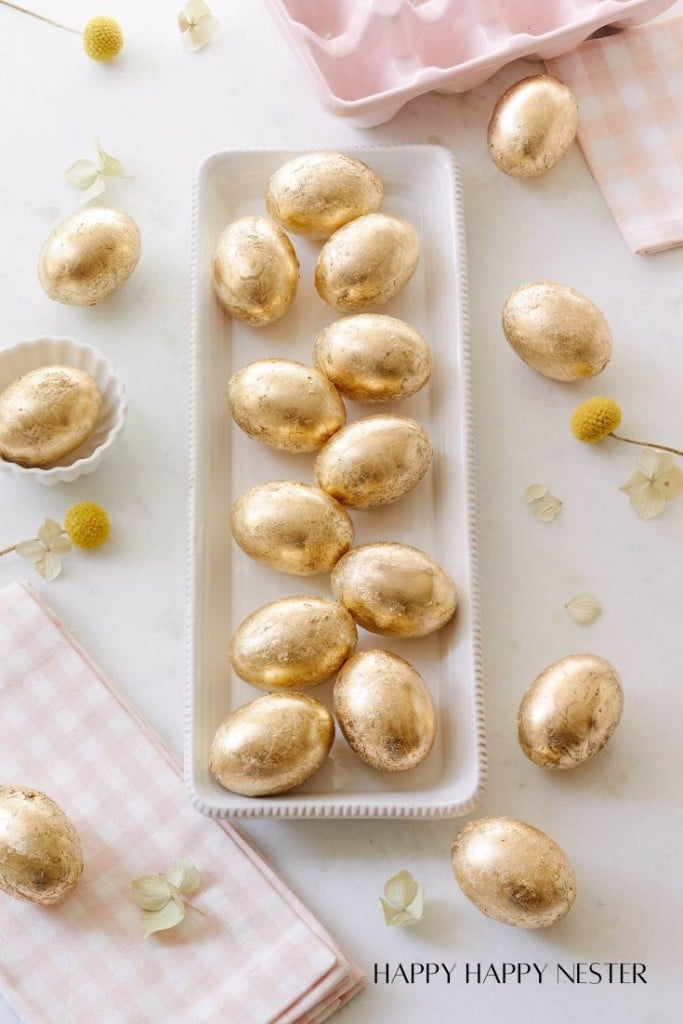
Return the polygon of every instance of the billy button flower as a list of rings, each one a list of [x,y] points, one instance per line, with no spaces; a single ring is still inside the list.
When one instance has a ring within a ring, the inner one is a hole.
[[[672,455],[683,456],[683,451],[673,447],[632,439],[616,433],[621,421],[621,410],[618,404],[609,397],[595,397],[586,401],[575,409],[570,421],[572,433],[579,441],[590,444],[597,443],[608,436],[620,441],[647,449],[640,458],[639,465],[627,482],[619,489],[628,495],[632,507],[640,518],[648,519],[660,516],[669,501],[683,494],[683,472],[674,463]]]
[[[92,550],[102,545],[108,538],[110,531],[110,523],[106,511],[97,504],[90,502],[82,502],[73,506],[67,511],[63,528],[52,518],[47,518],[40,528],[36,538],[13,545],[0,551],[0,556],[15,552],[32,563],[39,574],[49,581],[56,579],[61,573],[61,561],[58,555],[67,553],[73,545],[82,549]]]
[[[108,62],[118,55],[123,46],[124,38],[120,25],[113,18],[106,16],[97,16],[89,20],[82,31],[66,25],[7,0],[0,0],[0,5],[7,7],[74,34],[82,35],[84,52],[92,59],[99,62]]]

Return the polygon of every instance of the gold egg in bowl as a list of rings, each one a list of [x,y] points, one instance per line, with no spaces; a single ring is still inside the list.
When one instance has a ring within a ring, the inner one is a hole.
[[[20,377],[0,393],[0,455],[4,460],[28,467],[48,468],[80,446],[94,429],[102,411],[102,397],[95,381],[84,371],[73,367],[56,365],[44,367],[29,372]]]
[[[228,402],[231,415],[239,427],[250,436],[272,448],[296,453],[317,450],[346,423],[345,407],[335,386],[318,370],[299,362],[277,358],[270,358],[251,362],[235,373],[228,382]]]
[[[458,601],[457,590],[452,580],[430,556],[416,548],[396,542],[375,542],[352,549],[339,560],[333,570],[331,579],[332,589],[336,599],[348,610],[359,625],[375,634],[408,638],[425,636],[441,628],[449,622],[455,613]]]
[[[605,317],[595,304],[579,291],[569,286],[554,282],[542,281],[527,284],[513,291],[506,300],[502,317],[504,333],[511,347],[524,362],[541,374],[551,379],[564,382],[579,381],[599,374],[607,366],[612,354],[611,333]]]
[[[0,351],[0,470],[15,476],[27,476],[44,485],[70,482],[96,469],[123,429],[127,405],[123,384],[108,359],[91,346],[68,339],[44,337],[16,343]]]
[[[378,403],[405,399],[415,394],[428,382],[432,369],[432,359],[430,349],[425,339],[417,330],[401,320],[384,314],[363,313],[343,318],[325,327],[314,340],[313,363],[335,386],[344,397],[360,402]]]
[[[357,640],[356,624],[348,611],[337,602],[328,598],[313,596],[289,596],[262,606],[248,616],[237,628],[231,641],[230,656],[233,669],[244,680],[263,689],[279,690],[317,685],[330,678],[355,651]]]
[[[329,305],[346,313],[360,313],[382,306],[402,290],[414,273],[420,256],[420,241],[416,229],[404,219],[375,212],[352,220],[333,234],[323,246],[318,257],[315,273],[315,284],[320,297]]]
[[[366,650],[356,654],[344,664],[334,684],[334,710],[341,730],[350,747],[362,761],[381,772],[401,772],[413,769],[423,763],[432,749],[436,735],[436,712],[431,695],[423,679],[410,663],[395,653],[385,650]]]
[[[246,216],[229,223],[219,235],[213,253],[210,266],[212,285],[219,302],[230,315],[253,326],[266,326],[280,319],[291,305],[297,291],[299,276],[299,262],[290,240],[281,227],[269,219],[258,216]]]
[[[485,915],[506,924],[527,929],[537,929],[552,926],[567,914],[575,900],[576,886],[574,872],[566,855],[552,839],[539,829],[522,821],[506,817],[486,817],[471,822],[458,833],[451,850],[451,861],[456,880],[466,897]]]
[[[231,516],[231,527],[234,539],[246,554],[280,572],[303,576],[329,571],[351,546],[354,538],[354,527],[349,515],[339,502],[318,487],[293,481],[275,481],[254,486],[242,494],[234,503]]]
[[[392,414],[380,414],[355,421],[338,431],[319,452],[314,467],[315,478],[320,487],[343,504],[352,508],[375,508],[395,502],[413,490],[426,474],[432,464],[433,452],[431,442],[424,428],[413,419]]]
[[[56,227],[47,238],[39,254],[38,269],[41,286],[50,298],[61,303],[80,306],[94,306],[118,290],[129,278],[137,266],[140,255],[140,233],[134,221],[124,212],[103,207],[89,207],[78,212]]]
[[[282,793],[302,784],[320,768],[326,759],[333,743],[335,730],[333,717],[322,703],[306,695],[294,692],[279,692],[263,696],[239,708],[227,717],[215,733],[210,752],[210,770],[219,784],[232,792],[251,797],[268,796]]]
[[[550,769],[570,769],[585,763],[605,747],[620,721],[623,705],[623,693],[620,679],[614,667],[605,659],[593,654],[579,654],[565,657],[552,664],[539,674],[525,693],[520,704],[517,721],[519,743],[524,754],[537,765]]]
[[[73,824],[58,804],[43,792],[18,785],[1,785],[0,790],[0,891],[18,899],[46,906],[60,902],[76,887],[83,870],[83,860],[79,836]]]
[[[379,211],[383,196],[383,184],[378,175],[367,165],[358,159],[335,152],[313,152],[295,157],[284,164],[270,178],[266,192],[265,203],[269,215],[285,229],[313,239],[326,239],[346,223],[360,216]]]
[[[566,153],[575,137],[578,125],[578,105],[572,91],[556,78],[548,75],[537,75],[525,78],[511,86],[499,99],[492,113],[488,127],[488,146],[490,155],[498,168],[510,176],[524,178],[542,175],[555,166]]]

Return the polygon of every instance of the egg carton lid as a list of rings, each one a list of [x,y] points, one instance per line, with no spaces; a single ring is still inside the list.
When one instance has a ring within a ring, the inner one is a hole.
[[[368,128],[390,119],[411,99],[430,91],[449,93],[466,91],[486,80],[511,61],[523,57],[553,58],[576,47],[595,32],[608,26],[630,28],[657,16],[672,6],[675,0],[499,0],[291,0],[265,0],[268,7],[303,66],[320,100],[330,111]]]

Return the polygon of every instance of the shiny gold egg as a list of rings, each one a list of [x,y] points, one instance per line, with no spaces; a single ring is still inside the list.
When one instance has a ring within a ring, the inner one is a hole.
[[[263,696],[237,709],[219,726],[212,743],[210,753],[210,770],[220,785],[233,792],[252,797],[275,795],[302,784],[322,766],[332,746],[335,730],[333,717],[324,705],[309,696],[293,692],[280,692]]]
[[[269,358],[249,363],[233,375],[228,384],[228,401],[231,414],[238,426],[250,436],[275,449],[293,452],[308,452],[320,448],[346,421],[345,407],[336,389],[325,376],[316,369],[299,362],[276,358]]]
[[[255,216],[245,216],[227,225],[217,240],[210,266],[212,284],[219,302],[231,316],[255,326],[264,326],[274,322],[284,315],[294,299],[298,287],[299,263],[289,238],[278,225],[266,218]]]
[[[360,216],[376,212],[380,208],[383,196],[383,182],[372,169],[360,160],[335,152],[314,152],[293,158],[278,169],[270,179],[265,198],[266,207],[270,216],[287,230],[316,239],[326,239],[346,223]]]
[[[102,408],[102,396],[94,379],[83,370],[69,366],[54,365],[33,370],[19,377],[0,394],[0,457],[6,461],[29,467],[51,467],[80,446],[90,434],[99,420]]]
[[[315,284],[321,298],[329,305],[344,312],[359,313],[384,305],[406,285],[416,269],[420,252],[419,236],[413,225],[400,218],[377,213],[357,218],[336,231],[323,246],[318,257],[315,274]]]
[[[419,332],[401,320],[387,315],[366,313],[343,318],[324,328],[316,337],[313,353],[314,364],[335,386],[346,397],[355,401],[376,403],[404,399],[418,392],[428,382],[432,368],[432,358],[428,344]]]
[[[376,508],[396,501],[411,491],[426,474],[431,465],[433,454],[430,440],[422,426],[410,418],[388,414],[381,414],[355,421],[337,432],[321,450],[316,459],[314,473],[320,487],[345,505],[354,508]]]
[[[1,785],[0,790],[0,890],[15,898],[46,906],[60,902],[76,887],[83,870],[83,861],[79,837],[72,823],[60,807],[43,792],[17,785]]]
[[[276,481],[255,486],[243,493],[234,504],[231,517],[231,528],[235,540],[246,554],[280,572],[303,576],[329,571],[343,554],[351,547],[354,537],[354,528],[348,513],[339,503],[318,487],[290,481]]]
[[[465,895],[483,914],[506,924],[528,929],[544,928],[554,924],[567,914],[575,900],[576,886],[574,873],[568,858],[552,839],[532,825],[508,817],[490,817],[479,819],[466,825],[457,836],[451,850],[451,859],[455,877]]]
[[[334,685],[334,711],[341,729],[349,745],[359,758],[377,770],[387,772],[407,771],[422,764],[432,749],[436,734],[436,713],[430,693],[421,676],[405,659],[387,650],[370,650],[357,653],[344,664]]]
[[[564,657],[546,668],[534,681],[523,696],[519,709],[517,722],[519,743],[526,756],[539,766],[551,769],[567,769],[576,767],[591,759],[606,745],[620,721],[623,704],[623,693],[619,677],[613,666],[603,658],[589,653]]]
[[[262,606],[244,620],[233,634],[230,652],[232,667],[241,678],[255,686],[275,690],[306,687],[319,684],[330,678],[356,650],[357,632],[354,620],[346,609],[332,599],[313,596],[290,596]]]
[[[563,382],[577,381],[599,374],[609,362],[612,352],[612,342],[609,327],[601,311],[581,292],[563,284],[545,281],[531,283],[520,287],[509,295],[503,308],[503,327],[506,338],[513,349],[524,362],[546,377]]]
[[[488,124],[488,146],[490,155],[500,170],[513,177],[534,177],[543,174],[555,166],[568,150],[576,134],[578,123],[578,105],[571,90],[556,78],[548,75],[538,75],[522,79],[506,91],[497,102]]]
[[[331,582],[334,596],[348,610],[359,625],[374,633],[405,638],[425,636],[443,627],[454,615],[458,600],[457,590],[452,580],[436,562],[421,550],[401,543],[375,542],[352,549],[339,560],[332,573]]]
[[[39,255],[38,270],[41,286],[50,298],[61,303],[80,306],[94,306],[119,289],[129,278],[137,265],[140,255],[140,234],[135,222],[123,212],[103,207],[89,207],[74,214],[54,229],[43,244]]]

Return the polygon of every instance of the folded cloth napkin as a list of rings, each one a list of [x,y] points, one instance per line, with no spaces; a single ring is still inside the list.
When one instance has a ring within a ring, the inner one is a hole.
[[[43,790],[60,804],[81,835],[85,867],[77,888],[61,905],[44,908],[0,894],[0,991],[25,1021],[40,1024],[176,1024],[318,1024],[346,1002],[363,986],[362,975],[235,827],[201,816],[189,806],[178,765],[151,730],[122,699],[30,587],[13,583],[0,592],[0,782]],[[201,871],[201,886],[190,898],[204,916],[190,910],[177,928],[143,939],[140,910],[132,899],[131,882],[142,875],[167,872],[174,861],[188,856]]]
[[[575,93],[579,106],[578,138],[590,168],[631,250],[642,255],[683,245],[683,18],[677,17],[648,26],[590,40],[569,53],[545,62],[549,72],[564,82]]]

